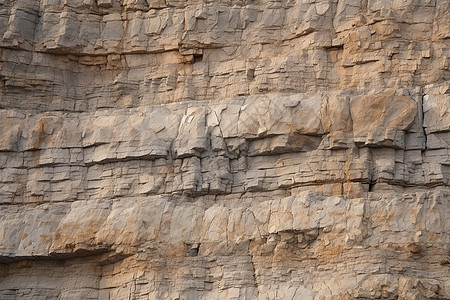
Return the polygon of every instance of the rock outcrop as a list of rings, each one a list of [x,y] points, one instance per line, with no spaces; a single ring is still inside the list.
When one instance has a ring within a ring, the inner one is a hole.
[[[450,1],[258,0],[207,1],[203,0],[4,0],[0,2],[0,282],[0,299],[400,299],[450,299]]]

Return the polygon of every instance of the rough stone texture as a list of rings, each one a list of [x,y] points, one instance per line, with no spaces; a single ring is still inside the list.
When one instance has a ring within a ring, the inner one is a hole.
[[[234,0],[222,1],[188,0],[0,0],[0,299],[317,299],[450,299],[450,1],[320,0]]]

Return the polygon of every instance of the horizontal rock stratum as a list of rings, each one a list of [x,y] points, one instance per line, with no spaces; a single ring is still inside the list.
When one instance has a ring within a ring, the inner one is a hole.
[[[0,0],[0,299],[104,299],[160,299],[175,300],[244,299],[251,300],[450,299],[450,0],[395,1],[379,0],[220,0]]]

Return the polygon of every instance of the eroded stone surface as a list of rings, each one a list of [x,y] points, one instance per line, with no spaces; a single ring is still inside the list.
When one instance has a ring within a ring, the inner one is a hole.
[[[0,252],[0,299],[450,299],[450,142],[449,1],[256,1],[39,0],[6,0],[0,3]]]

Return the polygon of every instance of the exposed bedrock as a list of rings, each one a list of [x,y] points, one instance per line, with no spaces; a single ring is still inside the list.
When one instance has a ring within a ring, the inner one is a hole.
[[[0,10],[0,299],[265,299],[417,299],[450,299],[450,0],[407,1],[302,1],[56,0],[2,0]]]

